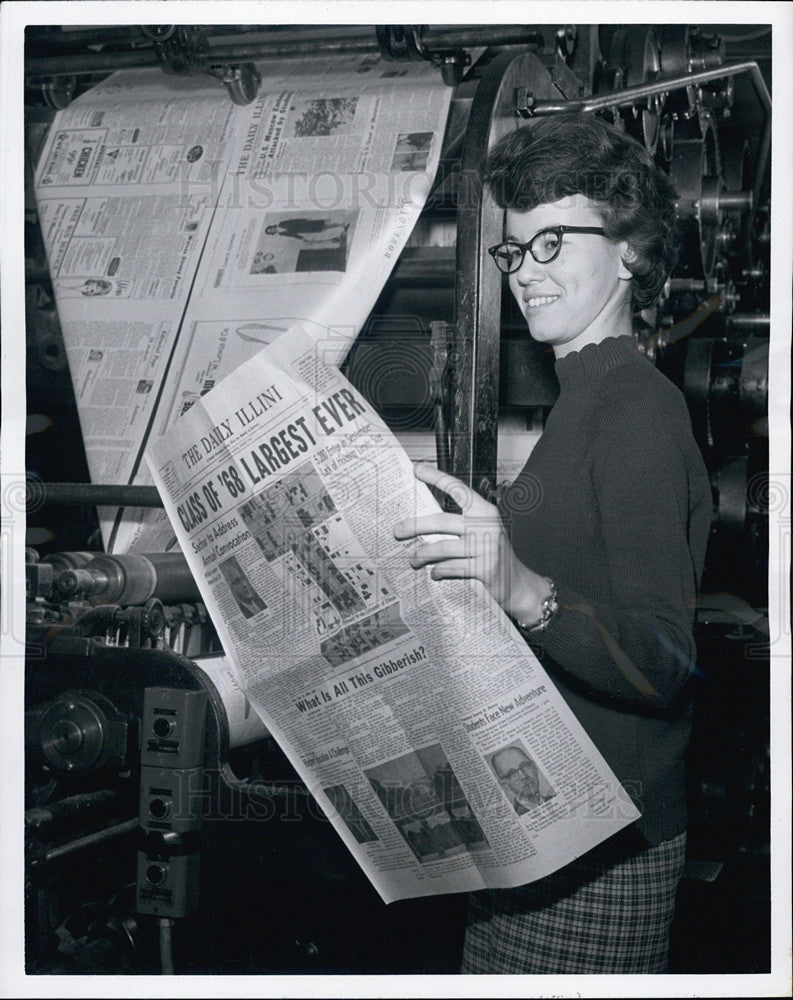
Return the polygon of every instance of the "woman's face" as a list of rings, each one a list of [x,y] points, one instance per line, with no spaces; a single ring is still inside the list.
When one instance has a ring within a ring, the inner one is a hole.
[[[630,274],[621,258],[628,253],[627,242],[610,242],[604,236],[586,233],[564,233],[562,239],[562,247],[556,259],[546,264],[536,262],[527,250],[521,268],[509,276],[510,288],[535,340],[552,346],[557,359],[590,343],[597,343],[608,337],[631,333]],[[505,239],[527,244],[541,229],[556,225],[600,227],[604,223],[595,203],[582,195],[575,195],[561,200],[540,205],[526,212],[507,210]]]

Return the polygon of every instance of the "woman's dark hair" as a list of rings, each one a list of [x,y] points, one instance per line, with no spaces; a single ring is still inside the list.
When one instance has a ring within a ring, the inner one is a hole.
[[[488,158],[485,177],[498,206],[521,212],[580,193],[598,204],[608,239],[627,241],[633,253],[625,263],[632,274],[633,300],[636,309],[653,304],[677,258],[677,239],[675,216],[677,194],[667,177],[655,166],[649,153],[636,141],[595,115],[581,112],[564,112],[534,120],[531,124],[505,136],[495,145]]]

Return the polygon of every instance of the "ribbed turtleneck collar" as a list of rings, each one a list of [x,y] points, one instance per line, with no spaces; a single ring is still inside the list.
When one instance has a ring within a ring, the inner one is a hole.
[[[640,355],[635,339],[631,336],[625,335],[617,337],[608,337],[598,343],[587,344],[579,350],[570,352],[564,357],[556,361],[555,369],[562,391],[589,383],[610,369],[626,362]]]

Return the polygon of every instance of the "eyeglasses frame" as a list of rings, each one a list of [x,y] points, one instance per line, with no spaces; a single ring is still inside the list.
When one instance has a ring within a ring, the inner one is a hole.
[[[505,781],[509,781],[515,778],[518,774],[523,775],[528,774],[537,774],[538,770],[536,765],[532,760],[528,759],[521,764],[500,776],[500,780]]]
[[[522,267],[525,260],[526,250],[530,253],[535,262],[541,264],[549,264],[557,258],[561,250],[565,233],[576,233],[606,235],[606,231],[601,227],[587,227],[559,225],[557,226],[545,227],[537,232],[528,242],[522,243],[512,240],[507,240],[491,247],[487,250],[500,272],[507,274],[514,274]],[[531,248],[535,240],[544,234],[550,232],[556,233],[559,237],[559,244],[553,255],[546,260],[539,260]],[[520,260],[517,266],[506,271],[499,265],[496,255],[499,250],[508,244],[521,250]]]

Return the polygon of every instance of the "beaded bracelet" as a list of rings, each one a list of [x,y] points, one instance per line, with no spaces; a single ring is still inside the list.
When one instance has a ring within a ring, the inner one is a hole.
[[[548,625],[553,616],[558,612],[559,608],[557,600],[557,593],[555,584],[551,579],[546,577],[545,579],[550,588],[550,595],[544,599],[541,605],[541,615],[539,621],[532,623],[525,623],[516,619],[516,624],[519,629],[524,632],[538,632],[544,630]]]

